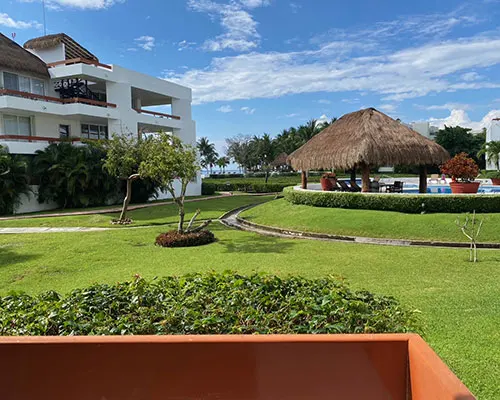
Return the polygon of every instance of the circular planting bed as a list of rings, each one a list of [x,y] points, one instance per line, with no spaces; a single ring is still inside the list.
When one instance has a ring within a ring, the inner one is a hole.
[[[500,212],[500,194],[462,194],[458,195],[446,194],[442,195],[428,194],[405,194],[397,193],[393,194],[379,193],[326,192],[315,190],[306,190],[296,187],[289,187],[283,190],[285,199],[294,204],[299,204],[317,207],[393,211],[408,213],[460,213],[476,211],[478,213],[495,213]]]
[[[175,230],[173,230],[168,232],[160,234],[156,239],[155,244],[162,247],[189,247],[205,245],[211,243],[215,242],[215,237],[213,233],[207,230],[203,230],[198,232],[186,233],[181,233]]]

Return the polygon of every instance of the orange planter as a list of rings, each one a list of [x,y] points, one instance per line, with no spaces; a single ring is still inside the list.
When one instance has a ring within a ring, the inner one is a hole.
[[[220,399],[224,400],[295,399],[319,400],[336,399],[449,400],[470,400],[475,398],[418,335],[383,334],[379,335],[178,336],[64,337],[0,337],[0,399],[87,400],[129,400]]]
[[[333,190],[334,186],[333,182],[333,178],[325,178],[321,177],[320,179],[320,183],[323,191],[329,191]]]
[[[466,193],[470,194],[477,193],[480,185],[480,182],[450,182],[451,191],[455,194]]]
[[[491,178],[492,184],[495,185],[500,185],[500,178]]]

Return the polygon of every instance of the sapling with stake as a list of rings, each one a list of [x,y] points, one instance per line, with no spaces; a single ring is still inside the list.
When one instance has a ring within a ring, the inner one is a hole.
[[[474,263],[478,261],[477,252],[477,239],[479,236],[484,220],[485,219],[481,219],[478,223],[476,220],[476,214],[474,209],[471,219],[468,213],[462,225],[461,221],[459,216],[456,221],[456,225],[460,228],[463,234],[470,240],[469,253],[469,261]]]

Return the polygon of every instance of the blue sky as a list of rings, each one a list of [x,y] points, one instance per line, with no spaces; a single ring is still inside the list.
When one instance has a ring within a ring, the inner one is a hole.
[[[351,0],[345,3],[325,0],[46,0],[47,33],[65,32],[97,55],[102,62],[117,64],[186,85],[193,89],[194,105],[193,111],[199,136],[208,136],[222,151],[225,137],[243,134],[278,133],[284,128],[301,124],[312,118],[339,116],[366,107],[374,107],[405,121],[432,120],[435,125],[456,124],[480,128],[500,112],[500,0],[476,0],[468,2],[445,0],[395,1]],[[19,43],[43,34],[43,14],[40,0],[0,0],[0,31],[9,36],[14,32]]]

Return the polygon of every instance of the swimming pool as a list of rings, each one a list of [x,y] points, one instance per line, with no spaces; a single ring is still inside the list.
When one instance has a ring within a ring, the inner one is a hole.
[[[451,189],[449,185],[443,185],[428,185],[427,189],[427,193],[432,194],[452,194]],[[490,185],[480,185],[478,192],[480,194],[496,194],[496,193],[500,194],[500,186]],[[413,194],[418,194],[419,192],[418,185],[405,183],[404,186],[404,193]]]

